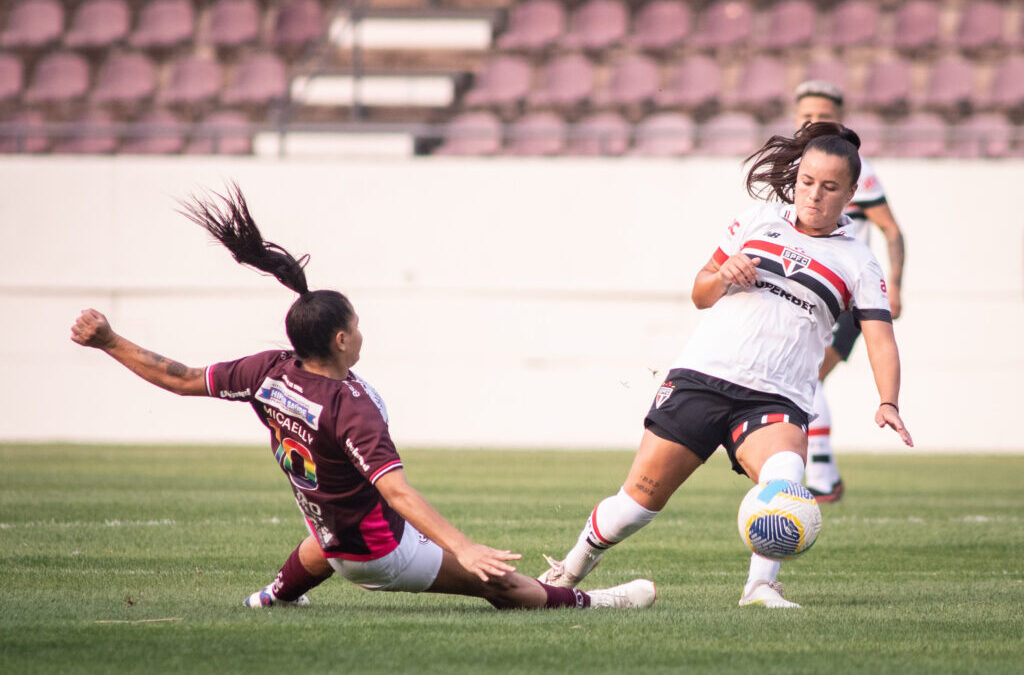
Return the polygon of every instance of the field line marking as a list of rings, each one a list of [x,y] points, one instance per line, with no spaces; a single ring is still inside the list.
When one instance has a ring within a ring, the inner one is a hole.
[[[146,619],[138,620],[96,620],[95,623],[100,624],[131,624],[150,623],[171,622],[182,621],[184,617],[169,617],[167,618]]]

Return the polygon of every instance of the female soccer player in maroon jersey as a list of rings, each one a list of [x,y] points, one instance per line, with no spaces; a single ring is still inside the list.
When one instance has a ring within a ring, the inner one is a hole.
[[[498,608],[610,607],[623,608],[650,606],[656,595],[654,584],[641,578],[616,587],[585,592],[549,586],[519,573],[508,563],[521,555],[474,542],[449,523],[406,480],[401,459],[389,436],[386,408],[376,390],[350,370],[358,360],[362,343],[358,317],[347,297],[333,290],[309,290],[303,268],[308,256],[296,259],[284,249],[263,239],[237,186],[233,186],[220,202],[196,199],[184,204],[184,214],[222,243],[239,263],[271,275],[299,295],[286,315],[285,329],[294,351],[269,351],[203,368],[190,368],[133,344],[113,331],[105,317],[92,308],[83,311],[72,328],[72,341],[102,350],[148,382],[180,395],[206,396],[249,403],[268,430],[274,456],[287,477],[311,535],[292,552],[273,583],[245,600],[248,607],[266,607],[277,603],[308,604],[305,593],[335,572],[368,590],[446,593],[482,597]]]

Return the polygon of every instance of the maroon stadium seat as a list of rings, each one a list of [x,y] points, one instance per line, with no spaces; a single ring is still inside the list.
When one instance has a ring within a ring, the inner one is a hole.
[[[89,67],[85,59],[77,54],[59,52],[44,57],[35,67],[29,89],[25,93],[25,101],[31,103],[41,102],[58,103],[73,101],[85,95],[89,86]]]
[[[748,60],[740,74],[735,93],[730,97],[735,105],[760,112],[779,107],[791,98],[792,93],[787,85],[786,70],[785,64],[781,60],[765,56]]]
[[[13,8],[9,13],[5,30],[0,35],[0,47],[14,47],[37,48],[45,46],[57,40],[63,30],[64,12],[62,5],[58,0],[26,0]]]
[[[861,140],[860,155],[870,157],[880,155],[885,147],[885,135],[886,125],[878,114],[861,111],[844,116],[844,125],[856,132]]]
[[[532,67],[528,61],[520,57],[508,55],[499,55],[486,62],[476,79],[474,86],[466,95],[465,103],[470,106],[504,105],[516,103],[523,100],[529,91],[532,79]]]
[[[163,49],[174,47],[190,40],[193,35],[195,16],[193,4],[188,0],[151,0],[141,11],[136,29],[129,39],[132,46],[144,48]]]
[[[905,107],[908,102],[911,91],[911,69],[909,63],[902,59],[895,58],[887,61],[876,62],[869,73],[861,100],[863,104],[880,109],[888,109]]]
[[[64,37],[64,44],[69,47],[78,48],[101,48],[108,47],[122,40],[128,35],[130,28],[130,11],[126,0],[88,0],[79,6],[73,17],[71,26]]]
[[[804,75],[804,80],[822,80],[831,83],[840,89],[843,93],[846,99],[852,99],[849,89],[849,74],[846,66],[842,61],[834,59],[812,62],[807,68]]]
[[[650,0],[639,12],[635,20],[634,31],[627,41],[629,46],[642,49],[661,50],[670,48],[681,42],[689,34],[692,23],[692,16],[689,4],[681,0]]]
[[[438,155],[473,156],[493,155],[500,150],[502,142],[502,134],[501,123],[495,115],[485,111],[475,111],[461,114],[452,120],[447,127],[444,143],[433,153]]]
[[[42,113],[34,111],[29,111],[16,114],[11,118],[0,123],[0,153],[39,153],[46,152],[50,145],[50,141],[45,132],[46,121]]]
[[[701,130],[701,140],[698,153],[702,155],[731,156],[746,156],[758,148],[762,141],[760,128],[755,118],[749,114],[737,112],[727,112],[712,118],[705,122]]]
[[[217,47],[232,48],[251,43],[259,37],[261,16],[260,10],[254,0],[219,0],[211,7],[209,19],[209,41]]]
[[[639,124],[636,130],[636,143],[632,154],[651,157],[669,157],[690,154],[694,148],[694,136],[695,126],[692,119],[682,113],[663,112],[649,117]]]
[[[940,33],[940,23],[939,8],[937,4],[930,0],[913,0],[909,2],[901,3],[896,13],[893,41],[895,48],[912,52],[935,46],[938,41]]]
[[[559,155],[564,148],[566,140],[566,122],[554,112],[543,112],[530,113],[513,123],[509,131],[508,142],[502,153],[508,155],[541,156]]]
[[[695,55],[686,59],[671,71],[662,90],[655,95],[655,103],[661,107],[679,106],[690,109],[698,108],[717,100],[721,93],[721,75],[718,63],[712,58],[701,55]]]
[[[1004,116],[995,112],[972,116],[952,129],[952,154],[957,157],[968,158],[988,157],[997,158],[1009,156],[1014,132],[1014,128]]]
[[[968,109],[973,101],[974,83],[974,72],[971,63],[958,56],[947,56],[933,63],[929,75],[923,102],[926,106],[950,112],[963,111]]]
[[[719,0],[707,8],[704,12],[700,22],[700,27],[693,41],[696,47],[715,48],[740,44],[749,40],[751,35],[753,20],[753,11],[750,4],[742,0]]]
[[[997,65],[991,87],[991,93],[987,100],[997,108],[1003,110],[1013,110],[1024,106],[1024,56],[1014,55],[1006,58]]]
[[[564,6],[556,0],[528,0],[527,2],[514,6],[510,14],[508,30],[498,38],[498,46],[502,49],[510,49],[541,50],[553,44],[565,31],[566,18]]]
[[[936,113],[918,112],[908,116],[896,124],[894,130],[894,155],[903,157],[922,158],[940,157],[945,154],[946,144],[947,126],[944,120]]]
[[[759,36],[757,41],[761,46],[771,49],[786,49],[809,44],[815,34],[815,26],[816,12],[813,4],[807,0],[786,0],[770,5],[768,10],[767,27]]]
[[[274,55],[257,53],[238,66],[233,83],[224,90],[221,98],[222,102],[232,105],[237,104],[262,105],[286,97],[288,84],[286,68],[281,59]]]
[[[68,137],[56,143],[51,151],[55,153],[92,154],[108,154],[114,152],[117,146],[118,140],[114,123],[110,115],[102,110],[93,110],[83,115],[74,122],[70,133]]]
[[[611,112],[601,112],[589,116],[580,120],[570,134],[564,154],[579,156],[619,156],[627,151],[630,141],[630,124],[618,114]]]
[[[590,0],[574,11],[570,19],[569,30],[559,42],[565,48],[578,48],[594,50],[602,50],[620,42],[627,34],[629,19],[629,10],[621,0]]]
[[[320,5],[316,0],[292,0],[279,8],[274,25],[274,43],[279,46],[292,49],[301,49],[318,40],[327,33],[327,23],[324,19]]]
[[[1003,9],[1001,3],[989,1],[973,1],[965,3],[961,11],[960,21],[957,27],[955,41],[958,47],[965,50],[976,50],[1004,43],[1004,28]]]
[[[845,47],[874,44],[879,30],[879,9],[877,3],[867,0],[846,0],[832,9],[832,28],[827,42],[830,46]]]
[[[594,83],[594,74],[592,65],[586,58],[578,54],[569,54],[554,59],[541,71],[537,88],[528,95],[528,102],[532,105],[572,106],[581,103],[592,94]]]
[[[658,65],[655,61],[643,55],[635,54],[627,56],[613,67],[607,89],[596,92],[592,101],[598,105],[624,106],[640,104],[652,100],[658,90],[660,79],[660,73]]]
[[[129,139],[122,144],[120,152],[127,154],[175,154],[181,151],[184,144],[185,132],[185,125],[172,113],[168,111],[154,111],[130,126],[129,132]]]
[[[11,54],[0,54],[0,102],[17,97],[22,91],[24,84],[24,74],[22,60]]]
[[[152,96],[156,85],[156,73],[152,61],[143,55],[136,53],[112,54],[100,69],[96,84],[91,93],[92,100],[98,103],[136,103]]]
[[[191,55],[187,55],[172,62],[167,84],[159,96],[161,102],[169,104],[184,104],[193,105],[214,99],[221,91],[221,72],[219,63],[213,59]]]
[[[203,154],[246,155],[251,153],[252,147],[250,122],[244,114],[232,111],[219,111],[208,116],[197,126],[190,141],[183,151],[187,154]]]

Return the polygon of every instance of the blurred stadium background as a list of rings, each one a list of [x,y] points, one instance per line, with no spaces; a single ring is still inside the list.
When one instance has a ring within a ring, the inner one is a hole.
[[[5,381],[0,437],[7,440],[260,442],[246,407],[168,397],[67,340],[68,328],[81,307],[96,306],[128,337],[193,366],[286,345],[281,323],[291,297],[274,283],[239,268],[175,212],[175,198],[237,178],[267,236],[297,253],[310,252],[312,284],[341,289],[354,299],[367,341],[359,371],[384,393],[399,443],[420,445],[631,448],[655,388],[698,317],[688,300],[690,283],[733,216],[747,206],[739,160],[771,133],[791,130],[791,90],[808,76],[830,78],[849,96],[847,123],[862,135],[908,241],[904,316],[896,325],[904,362],[903,410],[924,451],[1021,450],[1014,430],[1024,366],[1024,220],[1018,199],[1024,182],[1024,3],[950,0],[809,2],[557,0],[19,0],[0,3],[0,227],[8,252],[0,276]],[[876,398],[863,346],[829,381],[837,449],[896,450],[896,437],[870,424]]]

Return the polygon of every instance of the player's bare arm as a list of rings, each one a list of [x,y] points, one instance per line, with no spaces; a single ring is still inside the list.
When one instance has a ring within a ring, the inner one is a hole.
[[[727,259],[720,265],[712,258],[698,273],[694,283],[691,297],[697,309],[705,309],[714,305],[719,299],[725,295],[730,285],[738,285],[746,288],[752,286],[757,281],[757,268],[760,258],[752,258],[743,253],[737,253]]]
[[[881,427],[888,426],[897,432],[906,445],[913,447],[912,438],[899,414],[900,364],[898,349],[891,322],[882,320],[860,320],[870,362],[880,399],[880,403],[875,415],[875,422]]]
[[[397,469],[382,476],[375,484],[378,490],[391,507],[425,536],[453,554],[464,568],[486,582],[492,576],[502,576],[516,570],[505,561],[519,559],[522,555],[505,550],[498,550],[472,541],[452,525],[425,500],[406,480],[403,470]]]
[[[901,230],[887,203],[883,203],[871,207],[865,208],[864,212],[868,219],[880,228],[887,241],[887,251],[890,264],[890,274],[888,280],[888,293],[893,319],[899,318],[902,309],[901,300],[901,291],[905,254],[904,238]]]
[[[195,396],[207,394],[204,376],[204,369],[188,367],[181,363],[162,356],[133,343],[114,332],[105,316],[94,309],[85,309],[80,315],[71,329],[71,339],[78,344],[102,350],[133,372],[148,382],[179,395],[191,395]]]

